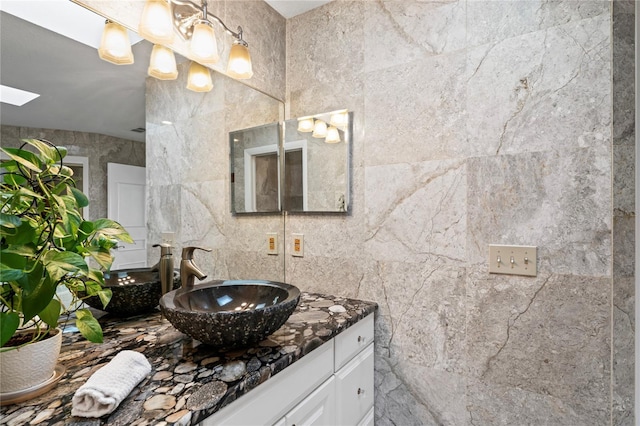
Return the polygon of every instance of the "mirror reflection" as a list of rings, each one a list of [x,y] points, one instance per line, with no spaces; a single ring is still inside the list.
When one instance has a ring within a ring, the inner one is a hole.
[[[231,174],[231,212],[236,213],[264,213],[284,211],[291,212],[344,213],[349,211],[351,116],[347,110],[341,110],[287,120],[281,124],[277,123],[230,132]]]

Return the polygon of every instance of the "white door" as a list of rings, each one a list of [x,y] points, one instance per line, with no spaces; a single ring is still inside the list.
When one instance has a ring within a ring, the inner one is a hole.
[[[120,223],[129,233],[135,244],[120,243],[117,249],[113,251],[114,259],[111,270],[135,268],[147,266],[146,215],[146,177],[145,168],[108,162],[107,178],[108,182],[108,217]]]

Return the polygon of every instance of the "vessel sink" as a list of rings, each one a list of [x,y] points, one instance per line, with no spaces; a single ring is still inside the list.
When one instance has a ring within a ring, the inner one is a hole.
[[[259,280],[214,280],[196,285],[188,289],[181,288],[165,294],[160,301],[161,311],[176,329],[203,343],[224,349],[229,349],[247,346],[259,342],[282,326],[295,309],[301,296],[298,287],[283,283]]]
[[[114,270],[104,274],[105,281],[104,288],[109,288],[112,292],[112,296],[110,301],[106,307],[103,307],[101,300],[96,296],[92,296],[82,300],[91,307],[101,310],[120,316],[130,316],[153,311],[158,305],[162,292],[159,274],[157,270],[153,270],[150,268],[133,268],[133,269]],[[172,289],[178,287],[180,283],[178,271],[174,271]],[[85,296],[81,292],[80,296]]]

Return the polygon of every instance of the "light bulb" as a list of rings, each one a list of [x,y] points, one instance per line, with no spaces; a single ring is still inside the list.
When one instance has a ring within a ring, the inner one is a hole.
[[[347,126],[348,122],[348,113],[346,112],[339,112],[331,115],[330,120],[330,125],[340,128],[344,128]]]
[[[169,4],[163,0],[147,0],[144,7],[138,30],[139,35],[156,44],[171,44],[174,39],[172,16]]]
[[[154,45],[151,55],[150,64],[148,70],[148,75],[161,80],[173,80],[177,78],[178,74],[175,57],[173,51],[163,46],[158,45]]]
[[[194,26],[193,33],[190,44],[190,55],[192,59],[200,63],[211,64],[218,62],[219,57],[215,35],[213,28],[208,23],[200,22]]]
[[[213,87],[211,76],[209,69],[200,64],[196,62],[192,62],[189,71],[188,78],[187,89],[197,92],[206,92],[210,91]]]
[[[253,74],[251,61],[248,47],[237,39],[232,46],[230,51],[227,69],[227,73],[230,77],[238,79],[247,79],[251,78]]]
[[[314,126],[312,137],[317,138],[325,138],[327,135],[327,127],[326,123],[320,120],[316,120]]]
[[[332,126],[327,129],[327,132],[325,140],[326,143],[338,143],[341,141],[338,129],[336,127]]]
[[[298,121],[298,129],[297,127],[298,132],[304,132],[302,133],[312,132],[314,129],[314,122],[312,118],[300,118]]]
[[[113,22],[107,21],[102,34],[101,44],[98,50],[99,57],[104,60],[119,65],[132,64],[134,59],[127,31],[125,28],[118,24]]]

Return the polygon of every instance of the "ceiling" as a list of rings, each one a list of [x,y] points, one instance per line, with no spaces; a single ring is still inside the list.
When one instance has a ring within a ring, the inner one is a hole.
[[[0,103],[0,122],[5,125],[66,130],[97,133],[144,142],[146,135],[131,130],[145,127],[145,82],[148,63],[152,45],[144,40],[133,45],[134,58],[141,58],[132,65],[118,66],[99,59],[96,49],[24,20],[0,10],[0,83],[9,86],[37,93],[41,96],[21,107]],[[331,0],[268,0],[269,4],[285,18],[293,17],[326,3]]]

